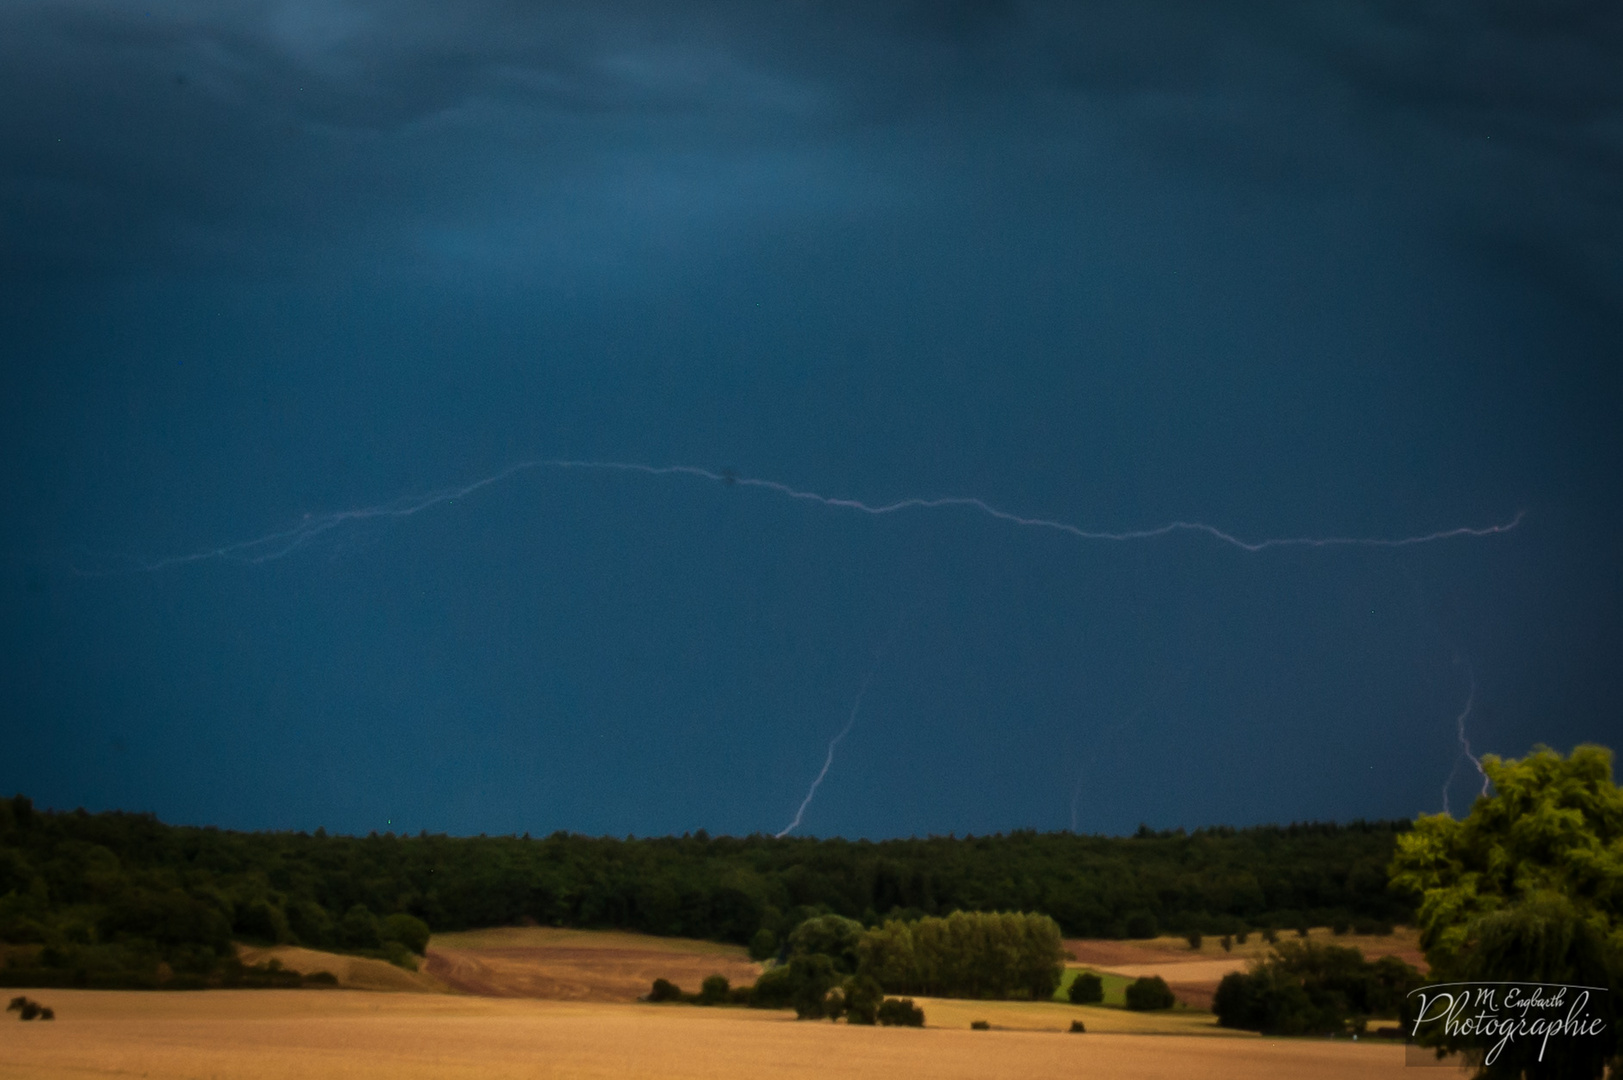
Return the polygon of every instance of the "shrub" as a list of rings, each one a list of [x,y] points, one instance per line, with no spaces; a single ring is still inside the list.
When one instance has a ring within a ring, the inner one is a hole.
[[[780,966],[763,973],[750,990],[749,1005],[756,1008],[786,1008],[792,1006],[794,986],[790,969],[786,966]]]
[[[1075,976],[1068,989],[1068,996],[1071,1003],[1079,1005],[1101,1003],[1104,997],[1102,977],[1094,972],[1081,972]]]
[[[1214,997],[1213,1009],[1221,1026],[1259,1031],[1268,1034],[1295,1034],[1358,1031],[1364,1019],[1373,1015],[1397,1015],[1408,992],[1420,984],[1422,978],[1414,968],[1391,956],[1369,963],[1356,948],[1329,945],[1286,943],[1273,955],[1247,973],[1233,972],[1223,978]]]
[[[1221,939],[1220,945],[1226,953],[1232,951],[1233,945],[1233,940],[1229,935],[1225,934]]]
[[[377,949],[381,944],[378,921],[371,911],[363,904],[357,903],[348,910],[341,921],[339,931],[342,943],[349,948],[364,949]]]
[[[973,1030],[989,1030],[990,1026],[989,1022],[985,1020],[973,1020],[970,1025]]]
[[[431,935],[429,925],[421,919],[406,913],[394,913],[382,920],[379,929],[379,935],[384,942],[396,942],[418,955],[424,955]]]
[[[1085,1033],[1085,1026],[1082,1020],[1072,1020],[1069,1029],[1071,1033]]]
[[[288,919],[282,908],[260,897],[243,905],[237,910],[233,929],[239,935],[246,938],[274,944],[288,942],[292,938]]]
[[[1272,945],[1278,943],[1278,933],[1276,929],[1272,927],[1268,927],[1263,930],[1263,939],[1267,944]]]
[[[648,1002],[658,1003],[681,1000],[683,996],[682,992],[676,984],[664,978],[656,978],[646,998]]]
[[[17,1011],[21,1020],[30,1021],[37,1019],[54,1020],[54,1011],[24,996],[12,998],[5,1011]]]
[[[843,994],[846,1019],[848,1024],[865,1025],[872,1025],[876,1023],[878,1010],[883,1000],[883,990],[876,980],[863,976],[858,976],[846,981]]]
[[[857,949],[864,932],[862,923],[836,915],[824,915],[804,920],[789,936],[789,951],[792,958],[820,955],[830,958],[841,973],[855,972],[857,965]]]
[[[770,929],[762,927],[751,938],[748,949],[748,954],[753,961],[764,961],[775,956],[778,950],[778,939],[776,934]]]
[[[1126,1006],[1129,1010],[1140,1011],[1148,1011],[1172,1008],[1175,1003],[1175,999],[1170,989],[1160,976],[1147,976],[1138,979],[1127,987],[1125,992]]]
[[[880,1003],[875,1016],[881,1026],[901,1026],[924,1027],[924,1014],[922,1009],[917,1006],[911,998],[887,998]]]
[[[1247,943],[1249,936],[1249,931],[1245,930],[1240,930],[1235,935],[1235,941],[1239,944],[1243,945]]]
[[[829,1016],[831,1004],[843,1012],[843,1001],[830,1002],[830,993],[840,981],[834,961],[824,953],[793,957],[788,967],[791,990],[791,1002],[799,1019],[820,1019]]]
[[[1191,950],[1198,951],[1201,949],[1203,942],[1203,936],[1200,931],[1196,930],[1190,932],[1186,935],[1186,939]]]
[[[720,974],[713,974],[703,980],[697,999],[697,1004],[708,1006],[725,1003],[729,998],[731,987],[727,977]]]

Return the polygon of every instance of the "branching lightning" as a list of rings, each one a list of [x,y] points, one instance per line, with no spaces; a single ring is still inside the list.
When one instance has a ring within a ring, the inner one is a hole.
[[[1207,523],[1178,520],[1151,528],[1115,532],[1092,530],[1058,520],[1023,516],[998,508],[977,497],[909,498],[880,505],[798,489],[782,482],[684,465],[657,466],[625,462],[542,459],[520,462],[465,485],[370,506],[307,516],[300,522],[262,536],[145,563],[125,559],[123,570],[153,572],[189,564],[217,560],[257,565],[295,554],[323,535],[348,525],[372,521],[400,520],[474,494],[527,470],[586,470],[690,477],[737,487],[765,490],[792,500],[876,516],[950,508],[967,509],[1019,527],[1056,531],[1087,541],[1125,542],[1149,540],[1182,532],[1197,533],[1249,553],[1287,547],[1352,547],[1401,548],[1458,538],[1491,536],[1511,531],[1520,525],[1525,512],[1518,512],[1510,521],[1481,527],[1462,526],[1423,534],[1394,538],[1346,537],[1291,537],[1245,540]]]
[[[812,782],[792,821],[774,836],[782,839],[799,826],[820,785],[832,766],[836,747],[847,736],[854,726],[864,697],[879,669],[880,664],[901,625],[899,618],[890,634],[875,654],[874,659],[862,682],[845,725],[830,741],[822,768]]]

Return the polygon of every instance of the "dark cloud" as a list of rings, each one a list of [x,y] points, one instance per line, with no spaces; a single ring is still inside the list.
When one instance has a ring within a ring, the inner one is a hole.
[[[570,181],[590,187],[616,171],[680,172],[683,154],[726,163],[792,146],[818,155],[852,132],[945,123],[983,158],[1110,132],[1122,143],[1165,161],[1258,182],[1351,183],[1441,209],[1451,228],[1541,250],[1614,288],[1623,228],[1623,15],[1603,4],[1322,3],[1024,5],[999,2],[756,5],[520,4],[490,0],[452,5],[349,3],[10,4],[0,20],[4,225],[14,271],[31,259],[112,266],[159,256],[250,261],[282,247],[321,246],[337,234],[388,245],[404,219],[450,221],[514,194],[510,178],[521,173],[533,200],[567,199]]]

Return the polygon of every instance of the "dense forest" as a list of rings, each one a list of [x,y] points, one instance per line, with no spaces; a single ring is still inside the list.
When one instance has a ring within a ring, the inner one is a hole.
[[[90,984],[161,964],[175,972],[205,972],[230,953],[230,940],[298,942],[313,947],[400,955],[401,948],[418,948],[421,922],[438,931],[518,923],[619,928],[738,942],[764,954],[809,916],[831,912],[871,925],[959,911],[1033,911],[1051,916],[1068,936],[1120,937],[1275,926],[1388,923],[1413,917],[1406,900],[1387,890],[1387,866],[1407,821],[1153,832],[1118,838],[1053,833],[867,841],[694,835],[626,840],[557,833],[544,838],[247,833],[166,825],[146,813],[41,812],[20,796],[0,803],[0,942],[10,946],[11,963],[75,970]]]

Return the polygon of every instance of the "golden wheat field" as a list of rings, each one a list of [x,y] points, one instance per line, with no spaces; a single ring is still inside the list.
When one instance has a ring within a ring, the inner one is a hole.
[[[36,1080],[147,1077],[175,1080],[412,1080],[443,1077],[451,1080],[689,1078],[883,1078],[887,1080],[989,1080],[1055,1076],[1232,1080],[1309,1077],[1319,1080],[1406,1076],[1401,1045],[1225,1037],[998,1030],[864,1028],[794,1020],[788,1014],[741,1010],[333,990],[164,992],[30,991],[57,1010],[56,1022],[0,1023],[0,1077]]]

